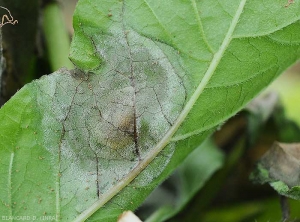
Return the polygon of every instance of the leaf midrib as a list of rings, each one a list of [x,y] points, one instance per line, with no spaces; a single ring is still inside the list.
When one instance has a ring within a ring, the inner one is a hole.
[[[232,39],[233,33],[245,6],[247,0],[241,0],[235,15],[231,23],[224,39],[218,51],[214,55],[210,65],[207,70],[203,78],[194,93],[191,97],[173,125],[165,135],[158,143],[154,148],[150,150],[143,160],[123,179],[115,186],[104,195],[90,207],[78,216],[73,222],[79,222],[84,221],[90,217],[94,213],[111,199],[131,182],[135,178],[139,175],[141,171],[145,169],[170,141],[173,136],[183,122],[202,93],[212,76]]]

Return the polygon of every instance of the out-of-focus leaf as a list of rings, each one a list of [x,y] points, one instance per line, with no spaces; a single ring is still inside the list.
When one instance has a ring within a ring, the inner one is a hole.
[[[266,93],[268,94],[263,94],[259,96],[253,100],[247,105],[245,110],[249,112],[247,116],[248,122],[247,128],[248,134],[248,139],[249,145],[252,145],[257,139],[263,129],[263,127],[268,119],[273,115],[279,100],[277,93]]]
[[[269,92],[273,90],[278,92],[280,96],[280,100],[281,100],[284,107],[287,118],[297,123],[299,128],[300,126],[300,117],[299,113],[300,107],[300,74],[290,70],[287,74],[281,76],[268,88]]]
[[[176,192],[172,194],[175,196],[169,199],[173,199],[173,203],[166,204],[162,206],[155,212],[145,221],[149,222],[151,221],[155,222],[164,221],[172,217],[182,209],[187,203],[205,183],[211,176],[212,174],[222,166],[224,161],[224,157],[221,151],[217,148],[212,140],[209,139],[191,153],[183,162],[175,173],[176,179],[177,179],[176,184],[174,184]],[[146,203],[146,207],[149,207],[149,201],[151,205],[151,199],[155,199],[160,200],[162,204],[164,202],[160,198],[161,193],[156,190],[150,195]]]
[[[290,118],[286,113],[286,112],[289,108],[285,106],[287,105],[282,104],[278,104],[272,118],[274,122],[275,127],[276,127],[275,131],[277,132],[277,136],[276,140],[286,143],[292,143],[299,142],[300,140],[300,125],[293,119],[295,118]]]
[[[213,210],[205,212],[205,215],[201,218],[201,222],[233,222],[244,221],[248,221],[247,219],[251,219],[249,221],[255,221],[255,216],[256,216],[260,213],[261,213],[264,208],[265,207],[261,204],[263,203],[243,203],[239,204],[235,204],[233,207],[232,205],[221,207],[223,208],[217,208]]]
[[[270,93],[260,95],[253,100],[246,106],[246,110],[248,110],[252,113],[256,115],[260,118],[262,122],[267,120],[272,114],[273,113],[276,106],[279,101],[279,97],[278,97],[277,93],[273,92],[274,93],[270,92]]]
[[[211,204],[218,194],[222,188],[222,187],[227,179],[236,167],[239,161],[244,153],[245,149],[245,136],[241,135],[239,137],[235,137],[235,143],[231,143],[231,149],[227,156],[221,169],[216,172],[205,184],[200,190],[186,206],[181,210],[179,214],[175,215],[170,221],[178,222],[185,221],[191,221],[200,220],[207,210],[207,207]],[[231,129],[226,126],[229,123],[226,123],[222,130],[218,131],[218,134],[221,133],[224,128]],[[239,121],[232,121],[239,126]],[[222,197],[227,195],[222,193]],[[230,195],[230,191],[228,194]]]
[[[280,209],[279,198],[263,199],[258,201],[244,202],[237,204],[236,203],[227,205],[222,207],[218,207],[207,211],[201,220],[201,222],[231,222],[235,221],[252,222],[277,222],[281,221],[281,213]],[[300,218],[300,210],[299,212],[300,202],[298,201],[289,199],[291,210],[291,214],[289,222],[300,222],[295,218]]]
[[[280,194],[291,198],[300,200],[300,143],[290,144],[286,144],[275,142],[269,151],[268,150],[260,160],[256,168],[250,177],[254,182],[263,183],[267,182]]]
[[[266,122],[270,119],[273,125],[274,136],[274,140],[281,141],[287,143],[296,142],[300,140],[300,127],[292,120],[287,117],[286,112],[287,107],[282,104],[277,92],[272,92],[268,91],[259,96],[252,101],[247,105],[245,110],[248,111],[247,120],[248,118],[248,125],[247,129],[248,133],[248,140],[250,146],[254,144],[257,139],[262,133],[266,126]]]
[[[261,206],[262,212],[258,215],[254,217],[256,218],[248,221],[250,222],[256,221],[258,222],[262,222],[271,221],[269,222],[276,221],[280,221],[282,217],[282,212],[278,209],[280,209],[279,197],[270,199],[262,200],[261,200],[257,203],[256,204]],[[290,199],[288,200],[290,207],[290,220],[287,222],[299,222],[300,214],[299,207],[300,209],[300,202],[297,200]]]

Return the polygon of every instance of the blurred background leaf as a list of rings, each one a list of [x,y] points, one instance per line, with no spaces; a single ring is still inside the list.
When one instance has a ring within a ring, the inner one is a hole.
[[[199,190],[211,176],[217,170],[224,164],[224,156],[221,150],[216,147],[212,139],[207,139],[204,143],[192,152],[183,162],[172,176],[152,193],[147,199],[141,208],[139,208],[140,216],[148,222],[154,221],[152,222],[164,221],[170,218],[180,211]],[[155,210],[150,217],[146,213]]]

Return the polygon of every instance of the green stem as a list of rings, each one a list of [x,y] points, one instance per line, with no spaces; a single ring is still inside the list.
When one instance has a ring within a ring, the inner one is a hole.
[[[70,38],[66,29],[62,16],[60,9],[57,3],[51,3],[46,5],[44,9],[43,16],[43,29],[45,36],[47,49],[48,57],[52,71],[56,71],[58,69],[62,67],[67,67],[65,68],[73,69],[74,67],[68,57],[70,46]]]

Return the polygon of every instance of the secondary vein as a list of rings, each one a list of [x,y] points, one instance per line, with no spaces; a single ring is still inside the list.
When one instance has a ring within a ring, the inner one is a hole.
[[[214,51],[208,42],[204,31],[201,19],[199,15],[199,13],[197,9],[197,4],[195,0],[191,0],[191,4],[192,4],[195,15],[197,20],[199,31],[202,37],[204,42],[208,49],[210,53],[213,53]]]

